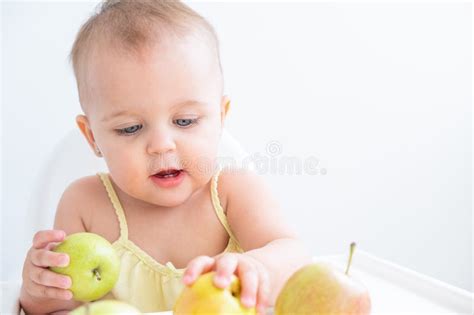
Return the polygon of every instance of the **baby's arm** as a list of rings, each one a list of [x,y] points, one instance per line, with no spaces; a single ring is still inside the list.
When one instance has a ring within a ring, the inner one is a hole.
[[[216,269],[218,274],[227,278],[234,272],[238,274],[242,281],[242,299],[250,298],[255,299],[260,309],[264,305],[274,305],[277,295],[289,277],[300,267],[311,262],[311,257],[304,245],[290,228],[281,215],[278,203],[272,195],[264,181],[257,174],[250,172],[223,172],[219,178],[219,195],[225,197],[226,213],[231,228],[245,253],[241,255],[229,254],[212,258],[203,256],[197,258],[189,264],[185,274],[192,276],[184,280],[186,284],[191,284],[198,274],[210,269]],[[223,281],[221,287],[225,287],[228,282]]]
[[[80,206],[83,202],[81,194],[83,184],[80,180],[73,183],[64,191],[57,208],[54,226],[54,230],[43,231],[36,233],[32,246],[28,252],[24,263],[22,275],[23,279],[20,297],[20,303],[26,314],[44,314],[73,309],[82,303],[73,300],[71,292],[67,290],[64,281],[70,283],[70,278],[56,274],[49,270],[48,267],[58,265],[62,256],[51,251],[55,244],[61,242],[66,235],[77,232],[85,231],[85,227],[82,223],[80,210]]]
[[[270,283],[269,304],[274,305],[277,295],[286,281],[296,269],[311,261],[311,257],[303,243],[297,238],[296,234],[285,221],[280,211],[280,206],[270,191],[262,177],[250,172],[230,174],[225,178],[227,201],[227,216],[231,227],[246,255],[250,256],[263,264],[267,269]]]

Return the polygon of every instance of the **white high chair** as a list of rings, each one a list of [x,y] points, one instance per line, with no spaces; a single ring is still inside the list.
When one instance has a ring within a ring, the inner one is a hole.
[[[76,179],[101,172],[107,172],[107,167],[103,158],[97,158],[92,152],[84,137],[77,128],[69,131],[56,145],[39,172],[34,184],[26,216],[30,221],[26,224],[24,233],[28,239],[32,239],[36,231],[52,228],[57,205],[62,194],[66,187]],[[234,168],[245,167],[249,169],[254,169],[253,164],[248,159],[248,154],[238,142],[225,128],[222,134],[218,155],[219,161],[222,167],[230,167]],[[2,282],[2,303],[0,313],[18,314],[18,300],[21,281],[16,282]]]

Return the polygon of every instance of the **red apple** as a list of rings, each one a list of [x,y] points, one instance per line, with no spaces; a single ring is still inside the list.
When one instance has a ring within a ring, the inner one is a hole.
[[[368,291],[364,285],[349,274],[349,270],[355,246],[352,242],[348,264],[345,273],[339,270],[327,263],[314,263],[306,265],[294,273],[288,280],[281,291],[277,299],[275,306],[275,315],[298,314],[317,314],[346,315],[351,314],[363,315],[370,314],[371,306],[370,297]]]

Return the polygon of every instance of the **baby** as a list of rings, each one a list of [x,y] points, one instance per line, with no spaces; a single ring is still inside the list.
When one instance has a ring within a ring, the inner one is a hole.
[[[307,251],[281,216],[277,203],[261,179],[249,170],[237,172],[220,168],[217,162],[217,150],[230,100],[223,93],[223,80],[217,39],[213,28],[206,20],[184,4],[177,1],[104,1],[99,11],[82,26],[73,45],[71,55],[83,115],[77,116],[77,124],[95,154],[105,159],[109,172],[78,179],[66,188],[58,204],[53,230],[37,232],[24,264],[20,302],[26,313],[62,313],[77,307],[81,303],[74,300],[70,290],[71,278],[51,272],[47,267],[68,265],[69,256],[52,252],[55,245],[71,233],[86,231],[101,235],[112,243],[122,262],[118,283],[106,298],[120,299],[134,305],[143,312],[171,310],[185,285],[190,285],[203,273],[215,270],[214,284],[221,288],[228,287],[232,273],[240,278],[242,285],[241,303],[248,307],[255,306],[260,314],[273,303],[286,280],[296,269],[311,261]]]

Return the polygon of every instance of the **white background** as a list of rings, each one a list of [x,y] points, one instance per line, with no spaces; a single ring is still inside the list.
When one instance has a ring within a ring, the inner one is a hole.
[[[193,3],[191,6],[211,21],[219,34],[227,94],[233,99],[227,127],[250,153],[270,158],[269,150],[277,149],[276,162],[290,157],[302,162],[309,157],[316,157],[325,175],[263,173],[280,201],[291,225],[296,228],[314,255],[347,253],[349,242],[356,240],[361,248],[381,257],[462,288],[472,290],[472,149],[471,6],[467,4],[420,4],[230,3]],[[2,184],[2,280],[19,279],[25,251],[31,242],[23,231],[27,216],[26,211],[35,177],[57,141],[75,125],[74,119],[80,110],[73,75],[66,58],[77,30],[93,10],[96,2],[69,3],[63,2],[22,3],[6,2],[2,9]]]

